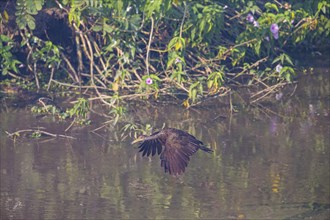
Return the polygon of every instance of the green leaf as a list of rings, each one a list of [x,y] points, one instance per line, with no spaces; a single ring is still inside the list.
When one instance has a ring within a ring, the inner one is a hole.
[[[291,82],[291,74],[290,73],[286,73],[285,75],[285,79],[289,82]]]
[[[265,6],[268,12],[269,11],[273,9],[277,12],[278,12],[278,8],[276,4],[267,2],[265,5]]]
[[[11,40],[11,38],[5,35],[0,34],[2,35],[0,35],[0,40],[4,42],[10,42]]]
[[[98,32],[102,30],[102,26],[100,25],[96,25],[92,27],[92,29],[93,31]]]
[[[213,86],[214,82],[213,80],[208,80],[207,85],[208,88],[211,88]]]
[[[9,20],[9,16],[6,10],[4,10],[3,13],[3,17],[5,22],[7,23]]]
[[[168,44],[167,49],[170,50],[174,48],[177,51],[182,48],[185,48],[185,42],[184,38],[179,37],[175,37],[173,38],[172,38],[170,42]]]
[[[189,90],[191,90],[195,88],[199,83],[198,81],[196,82],[191,85]]]
[[[260,39],[259,41],[256,41],[258,42],[254,44],[254,49],[257,55],[259,56],[260,54],[261,41],[262,42]]]
[[[150,73],[150,78],[152,78],[152,79],[157,81],[161,81],[161,80],[157,75],[151,74]]]
[[[194,89],[192,91],[192,99],[194,102],[197,96],[197,91],[198,90]]]
[[[295,66],[294,65],[290,57],[286,54],[284,54],[285,59],[291,66]]]
[[[161,6],[162,2],[162,0],[147,0],[144,8],[145,13],[147,18],[151,17],[154,12],[156,12],[156,13],[160,11]]]
[[[200,94],[203,94],[203,86],[200,82],[199,84],[199,90]]]
[[[35,23],[34,18],[30,19],[28,19],[27,22],[28,27],[32,30],[34,30],[36,26]]]
[[[278,62],[279,60],[280,62],[281,57],[279,57],[281,56],[277,57],[273,60],[272,64],[274,64]]]
[[[25,0],[26,6],[26,10],[28,14],[34,15],[38,14],[39,13],[37,12],[41,10],[44,3],[44,0]]]

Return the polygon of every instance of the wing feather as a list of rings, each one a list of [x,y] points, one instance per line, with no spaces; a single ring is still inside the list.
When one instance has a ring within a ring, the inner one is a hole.
[[[162,145],[160,141],[156,140],[145,140],[147,141],[143,141],[138,148],[140,148],[139,152],[142,152],[142,156],[154,156],[158,151],[158,154],[160,154],[162,150]]]
[[[153,141],[149,141],[151,142],[148,147],[147,156],[151,156],[150,155],[152,151],[152,148],[156,147],[153,145]]]
[[[153,146],[152,149],[152,156],[154,156],[156,154],[157,148],[157,143],[155,143],[156,146]]]
[[[158,155],[160,155],[162,151],[162,144],[158,144],[157,147],[157,151]]]
[[[169,174],[174,175],[183,173],[189,162],[189,156],[187,156],[181,152],[182,151],[174,148],[170,148],[172,149],[165,149],[162,153],[160,158],[161,160],[161,167],[163,167],[165,171],[166,172],[164,173],[169,172]]]

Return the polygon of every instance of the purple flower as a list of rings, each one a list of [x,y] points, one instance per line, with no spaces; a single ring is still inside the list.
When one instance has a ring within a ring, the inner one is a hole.
[[[256,27],[259,27],[259,23],[257,21],[253,21],[253,25]]]
[[[278,25],[275,23],[270,26],[270,30],[273,34],[274,36],[277,32],[278,34],[279,29]]]
[[[151,85],[153,82],[151,78],[147,78],[146,80],[146,84]]]
[[[180,58],[176,58],[175,60],[175,64],[180,63],[182,62]]]
[[[278,39],[279,37],[279,28],[277,24],[275,23],[273,23],[270,27],[270,31],[272,32],[274,39]]]
[[[246,18],[247,21],[251,23],[255,22],[254,21],[254,18],[252,14],[249,13]]]
[[[280,73],[283,67],[279,64],[275,67],[276,71],[276,72]]]

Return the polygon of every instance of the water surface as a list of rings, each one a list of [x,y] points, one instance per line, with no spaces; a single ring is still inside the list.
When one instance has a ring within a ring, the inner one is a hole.
[[[48,132],[63,133],[70,123],[57,122],[50,117],[38,118],[27,109],[5,109],[0,113],[1,173],[1,219],[197,219],[327,219],[330,215],[329,149],[330,145],[329,68],[314,69],[314,76],[306,76],[299,82],[294,94],[285,93],[282,99],[275,102],[257,107],[247,107],[235,106],[238,112],[231,115],[219,100],[214,100],[206,107],[187,110],[173,104],[153,106],[131,106],[127,119],[143,125],[148,124],[159,129],[164,125],[188,131],[215,150],[213,155],[198,151],[192,158],[185,174],[175,179],[161,170],[159,157],[143,158],[137,152],[136,146],[130,144],[133,138],[123,131],[120,123],[114,126],[110,125],[94,133],[90,131],[102,125],[102,121],[95,119],[92,125],[79,129],[72,129],[67,134],[78,138],[74,140],[63,138],[41,138],[36,140],[22,137],[14,141],[8,138],[4,131],[12,132],[22,129],[44,127]]]

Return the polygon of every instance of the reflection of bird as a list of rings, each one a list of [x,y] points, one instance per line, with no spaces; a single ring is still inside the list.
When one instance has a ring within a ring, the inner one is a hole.
[[[156,132],[149,136],[142,135],[132,142],[132,144],[139,142],[142,142],[139,147],[140,148],[139,152],[143,152],[141,156],[153,156],[157,153],[160,154],[161,163],[161,167],[164,167],[165,173],[168,172],[172,175],[182,174],[187,166],[191,156],[199,149],[200,149],[206,152],[212,152],[214,151],[204,146],[204,144],[193,136],[188,133],[184,131],[172,128],[169,128]]]

